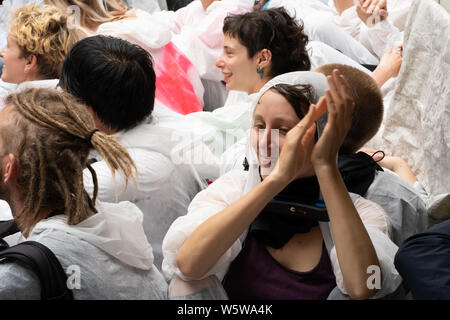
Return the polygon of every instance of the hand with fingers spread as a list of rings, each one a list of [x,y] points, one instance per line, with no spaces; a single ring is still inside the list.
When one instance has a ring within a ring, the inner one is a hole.
[[[325,100],[323,96],[321,102],[325,104],[328,111],[328,118],[327,123],[321,136],[315,145],[311,155],[311,161],[315,169],[323,165],[329,165],[336,166],[336,160],[337,154],[352,124],[352,116],[355,105],[349,86],[344,77],[335,69],[331,75],[327,77],[330,89],[325,91]]]
[[[386,0],[358,0],[356,3],[356,11],[360,19],[369,27],[374,25],[377,23],[386,19],[388,15],[387,6]]]
[[[315,123],[326,110],[325,100],[322,98],[317,105],[311,104],[308,112],[304,118],[286,134],[286,138],[277,163],[271,174],[271,176],[284,182],[289,183],[295,179],[299,171],[304,165],[310,153],[307,151],[311,149],[316,129],[316,125]]]

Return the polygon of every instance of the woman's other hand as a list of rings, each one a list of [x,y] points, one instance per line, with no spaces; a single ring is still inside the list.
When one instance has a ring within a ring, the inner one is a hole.
[[[325,91],[326,106],[328,111],[328,120],[323,132],[313,149],[311,157],[311,161],[315,169],[325,165],[326,166],[332,165],[336,167],[336,160],[337,154],[346,136],[352,125],[352,116],[355,105],[350,88],[344,77],[343,77],[336,68],[331,75],[327,77],[330,89]]]
[[[323,96],[316,105],[311,104],[308,112],[302,120],[287,133],[283,147],[276,165],[270,176],[287,184],[294,180],[300,171],[304,166],[308,157],[309,157],[316,130],[316,125],[315,123],[326,110],[325,98]]]

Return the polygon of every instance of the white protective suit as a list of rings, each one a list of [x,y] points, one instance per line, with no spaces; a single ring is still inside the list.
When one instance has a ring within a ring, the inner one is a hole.
[[[186,214],[188,205],[197,193],[206,186],[205,182],[201,181],[193,167],[188,164],[176,164],[172,159],[172,150],[178,142],[172,135],[175,131],[159,127],[152,122],[157,123],[157,115],[154,115],[151,123],[143,123],[130,130],[117,133],[117,141],[127,149],[137,168],[136,183],[130,181],[125,191],[125,182],[121,174],[117,174],[114,179],[108,166],[96,153],[91,154],[99,161],[91,164],[97,175],[99,188],[98,193],[98,200],[112,202],[128,200],[134,202],[142,211],[144,215],[144,230],[153,248],[155,259],[155,265],[159,268],[162,262],[161,244],[167,230],[173,221],[179,216]],[[94,189],[91,173],[85,168],[84,177],[84,186],[91,196]]]
[[[5,106],[6,98],[9,94],[13,93],[17,93],[30,88],[34,88],[57,89],[59,81],[58,79],[51,79],[47,80],[28,81],[21,83],[17,85],[4,82],[0,83],[0,111]]]
[[[146,238],[142,226],[143,213],[133,204],[129,202],[123,202],[116,204],[96,202],[97,213],[77,225],[71,226],[66,224],[64,215],[55,216],[41,221],[35,226],[27,239],[39,242],[45,245],[55,254],[67,274],[71,276],[78,272],[80,278],[72,280],[74,299],[80,300],[95,299],[167,299],[167,284],[162,275],[153,264],[152,249]],[[1,261],[0,266],[0,299],[40,299],[40,285],[38,277],[30,270],[12,262]]]
[[[183,275],[176,265],[176,255],[187,237],[191,233],[208,218],[219,212],[239,199],[260,183],[259,166],[255,151],[249,145],[246,153],[250,166],[249,172],[233,170],[224,175],[196,196],[189,207],[188,214],[177,219],[169,229],[163,243],[164,260],[162,268],[166,278],[170,280],[175,275],[186,280],[191,280]],[[395,268],[393,262],[397,247],[389,238],[390,227],[387,215],[378,205],[355,194],[350,195],[372,241],[379,260],[382,274],[382,281],[381,288],[373,298],[382,297],[395,291],[401,282],[401,278]],[[267,83],[259,92],[252,107],[252,111],[262,94],[268,89],[277,83],[298,84],[311,84],[315,90],[314,102],[324,94],[324,90],[328,87],[325,76],[321,74],[310,72],[293,72],[276,77]],[[237,256],[242,248],[242,244],[246,236],[245,231],[209,271],[205,274],[203,278],[215,275],[221,281],[227,271],[230,264]],[[346,293],[343,283],[343,279],[337,258],[335,246],[329,248],[331,261],[336,278],[337,285],[341,292]],[[326,118],[322,117],[318,122],[318,126],[323,128]],[[326,223],[321,226],[322,233],[327,225]]]

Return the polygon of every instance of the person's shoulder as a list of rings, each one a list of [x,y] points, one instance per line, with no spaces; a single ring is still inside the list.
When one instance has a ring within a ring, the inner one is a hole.
[[[385,168],[384,171],[376,171],[374,179],[372,183],[369,187],[367,191],[366,197],[375,196],[384,196],[392,198],[399,198],[403,199],[407,201],[416,201],[418,200],[423,201],[420,192],[399,176],[395,173]]]
[[[377,213],[382,216],[386,216],[386,212],[385,211],[379,204],[372,200],[366,197],[361,196],[361,195],[349,192],[349,194],[353,203],[359,214],[361,216],[365,215],[367,213]]]
[[[244,186],[247,181],[248,177],[248,171],[233,169],[220,176],[217,180],[216,180],[210,185],[214,185],[218,187],[223,184],[230,184],[238,186]]]
[[[205,189],[197,194],[195,198],[196,201],[201,200],[206,200],[218,197],[224,200],[228,203],[231,203],[235,201],[244,194],[246,184],[248,176],[248,172],[241,170],[232,170],[222,175],[217,179],[213,181],[209,181],[209,186]]]

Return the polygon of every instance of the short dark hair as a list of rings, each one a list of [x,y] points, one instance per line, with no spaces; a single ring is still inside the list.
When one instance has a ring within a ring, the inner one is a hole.
[[[131,129],[140,123],[151,114],[154,105],[156,77],[151,56],[148,52],[139,46],[118,38],[107,36],[98,35],[86,38],[76,43],[66,56],[62,69],[60,80],[60,85],[63,89],[79,98],[82,102],[91,107],[104,124],[116,130]]]
[[[247,48],[249,57],[253,57],[256,53],[263,49],[267,49],[271,51],[272,55],[271,67],[268,74],[273,77],[285,73],[295,71],[310,71],[311,65],[308,54],[306,50],[306,46],[308,42],[308,38],[303,31],[303,25],[297,22],[294,17],[291,17],[283,7],[265,10],[249,12],[244,14],[230,15],[225,18],[223,28],[223,33],[237,39],[243,45]]]
[[[371,76],[360,70],[351,66],[339,64],[327,64],[316,69],[316,72],[320,72],[326,76],[332,75],[333,69],[338,69],[340,73],[344,76],[351,89],[355,105],[352,117],[352,125],[343,142],[343,147],[352,152],[356,152],[359,149],[376,134],[382,122],[384,109],[383,104],[383,99],[381,91],[374,79]]]

